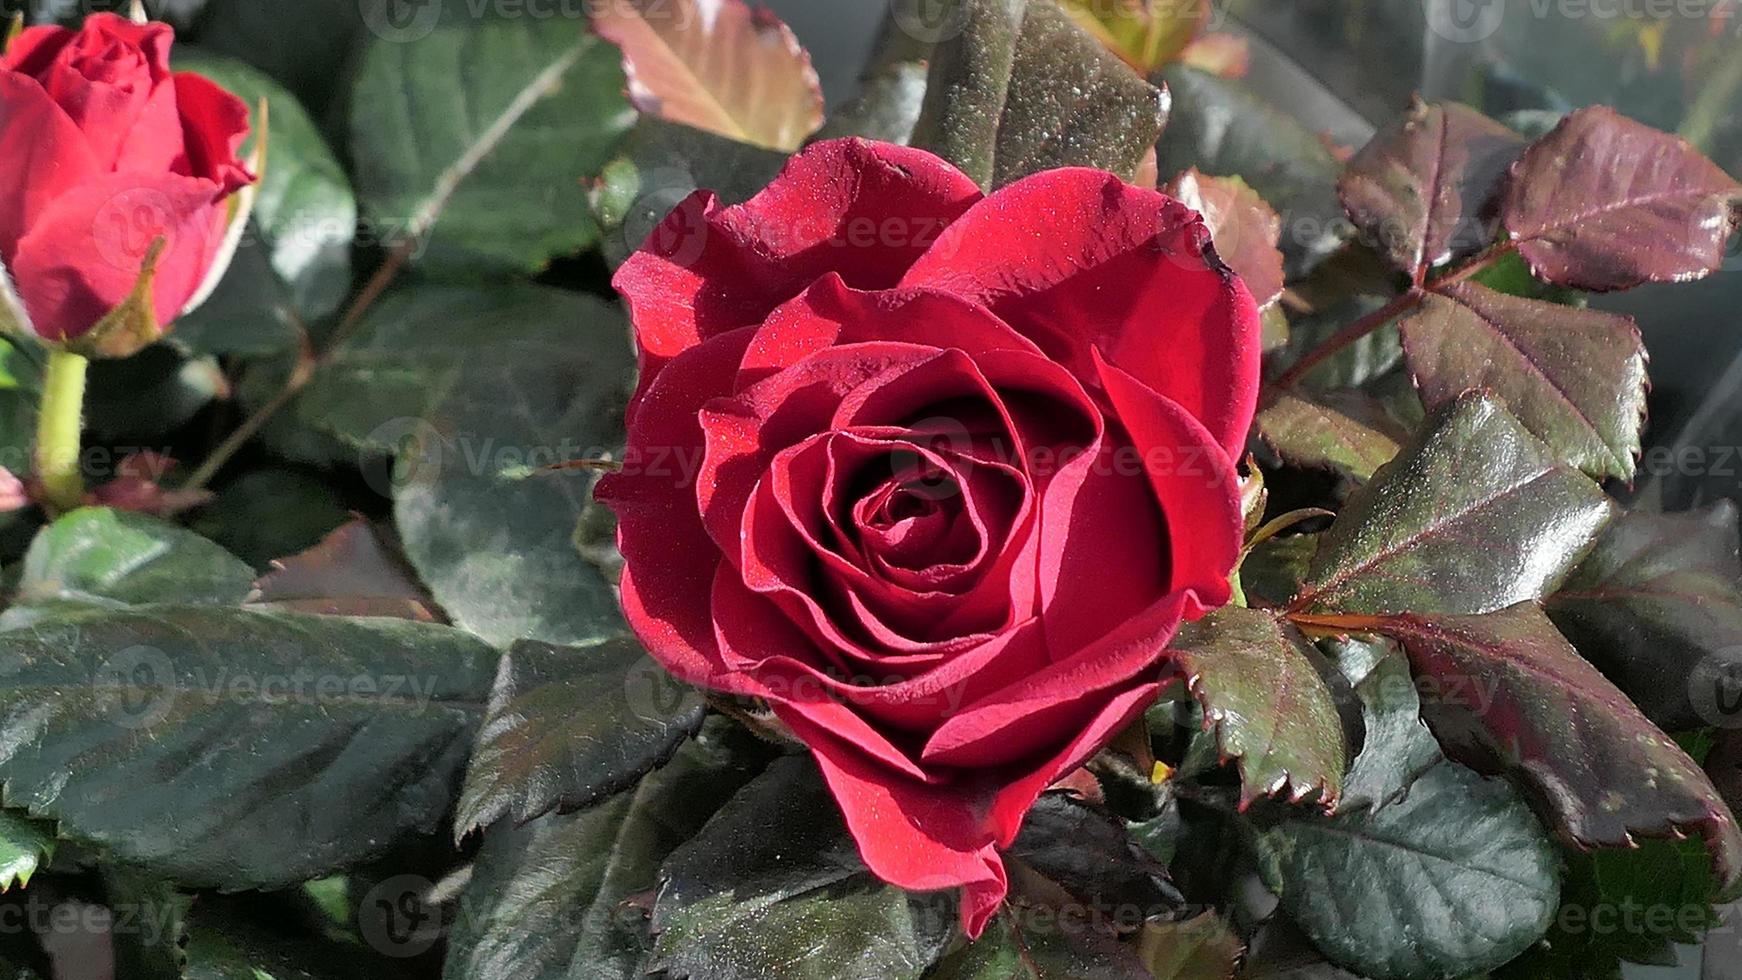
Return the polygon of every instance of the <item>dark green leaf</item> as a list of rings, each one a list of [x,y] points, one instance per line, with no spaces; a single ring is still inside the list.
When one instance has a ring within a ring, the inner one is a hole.
[[[907,980],[921,976],[941,952],[953,931],[954,913],[945,902],[907,894],[872,878],[862,865],[827,788],[809,757],[790,756],[777,761],[729,802],[697,837],[674,852],[664,865],[652,923],[656,938],[652,968],[688,980],[762,980],[773,976],[803,980]]]
[[[606,166],[592,197],[593,211],[603,230],[601,246],[609,262],[616,266],[641,245],[673,209],[697,189],[709,189],[726,205],[744,202],[772,181],[786,161],[785,155],[658,119],[642,119],[622,144],[619,155]]]
[[[1547,594],[1560,584],[1610,518],[1614,506],[1595,483],[1564,464],[1489,397],[1472,393],[1438,411],[1423,436],[1352,496],[1318,549],[1308,582],[1293,608],[1315,611],[1420,611],[1483,612]]]
[[[28,885],[30,878],[53,854],[56,838],[54,826],[50,823],[33,819],[16,810],[0,810],[0,893],[9,890],[14,884]]]
[[[1710,858],[1696,841],[1645,841],[1638,850],[1606,850],[1571,857],[1560,914],[1544,943],[1495,974],[1496,980],[1623,980],[1622,961],[1672,967],[1678,962],[1674,944],[1691,944],[1718,921],[1710,902],[1718,887],[1712,876]]]
[[[450,980],[635,980],[646,973],[647,913],[624,902],[655,887],[659,865],[671,851],[694,835],[706,821],[758,768],[755,755],[732,751],[730,733],[713,726],[697,740],[687,743],[667,766],[643,780],[637,788],[578,814],[546,816],[523,826],[501,823],[489,831],[462,899],[460,919],[450,942],[444,975]]]
[[[1397,329],[1388,325],[1362,337],[1312,369],[1302,380],[1301,387],[1330,391],[1363,388],[1386,376],[1402,363],[1403,353]],[[1271,357],[1271,372],[1276,373],[1292,365],[1361,317],[1374,313],[1385,305],[1386,300],[1372,295],[1359,295],[1331,300],[1326,307],[1312,313],[1290,317],[1287,343]]]
[[[1479,765],[1508,767],[1529,787],[1565,839],[1581,848],[1628,847],[1639,837],[1662,838],[1696,832],[1705,839],[1726,889],[1742,881],[1742,831],[1706,775],[1670,737],[1653,726],[1629,700],[1573,649],[1534,603],[1523,603],[1503,611],[1480,616],[1399,616],[1386,620],[1383,630],[1403,643],[1417,674],[1437,680],[1439,696],[1426,706],[1426,716],[1447,751]]]
[[[109,864],[100,868],[105,904],[113,917],[111,929],[117,977],[181,980],[185,973],[187,958],[183,943],[187,936],[187,917],[195,898],[181,892],[170,882],[134,868]]]
[[[171,344],[155,344],[124,360],[100,360],[90,366],[86,402],[86,426],[92,442],[102,441],[125,447],[160,445],[228,388],[228,381],[213,357],[188,357]],[[91,449],[89,478],[94,483],[112,476],[115,464],[133,448],[120,448],[120,455],[110,451],[108,460]]]
[[[143,606],[125,610],[62,610],[0,636],[4,681],[0,686],[0,770],[9,803],[57,821],[63,834],[103,845],[117,858],[196,887],[267,888],[298,882],[374,855],[402,831],[430,831],[450,807],[496,662],[484,644],[455,630],[393,620],[355,620],[191,606]]]
[[[1294,597],[1305,578],[1318,545],[1320,534],[1304,534],[1272,538],[1254,547],[1241,564],[1240,571],[1242,584],[1249,597],[1262,606],[1279,607],[1287,605]]]
[[[1339,667],[1352,685],[1361,704],[1365,740],[1347,775],[1339,809],[1344,811],[1389,804],[1407,791],[1417,778],[1442,760],[1441,748],[1421,719],[1421,697],[1406,656],[1392,644],[1381,640],[1347,638],[1329,643]]]
[[[322,537],[351,519],[351,512],[334,488],[308,471],[285,467],[270,467],[247,472],[220,489],[216,500],[196,513],[191,526],[249,563],[258,573],[267,570],[272,560],[296,554],[316,544]]]
[[[203,903],[190,918],[183,980],[381,980],[383,964],[352,946],[308,937],[288,938],[227,910],[207,910]]]
[[[548,465],[608,453],[621,439],[621,415],[631,361],[619,312],[594,298],[530,287],[494,293],[422,289],[397,308],[399,315],[346,347],[354,367],[412,361],[405,380],[432,375],[417,358],[457,361],[438,401],[423,418],[403,417],[365,435],[373,441],[396,435],[409,443],[398,459],[393,490],[396,520],[408,556],[436,599],[457,624],[502,647],[519,638],[567,644],[592,642],[622,632],[621,617],[609,581],[577,546],[594,476],[583,470],[546,471]],[[350,392],[373,404],[369,381],[383,376],[363,370]],[[492,336],[500,355],[481,359],[471,353],[479,336]]]
[[[596,176],[635,117],[623,95],[625,83],[616,48],[589,33],[587,21],[568,12],[549,17],[511,16],[506,12],[474,18],[458,0],[420,5],[413,17],[434,17],[430,30],[413,39],[377,36],[364,51],[351,105],[351,138],[358,190],[367,216],[382,229],[382,239],[420,239],[418,266],[472,277],[537,270],[553,258],[574,253],[594,242],[597,232],[580,182]]]
[[[460,800],[456,831],[460,835],[509,815],[521,823],[557,808],[570,812],[629,785],[670,756],[702,724],[703,704],[699,694],[669,676],[632,637],[622,636],[592,647],[565,648],[529,641],[517,642],[503,658]]]
[[[1043,795],[1027,815],[1021,834],[1007,853],[1069,893],[1087,908],[1129,910],[1123,926],[1129,929],[1137,921],[1177,911],[1184,901],[1168,879],[1166,868],[1127,833],[1124,823],[1102,810],[1057,792]]]
[[[1561,589],[1544,602],[1548,613],[1565,635],[1660,726],[1673,731],[1708,725],[1731,725],[1735,716],[1733,699],[1723,690],[1735,652],[1742,648],[1742,562],[1738,558],[1737,512],[1734,503],[1723,501],[1702,512],[1672,515],[1629,512],[1615,521]]]
[[[1151,980],[1151,975],[1137,957],[1135,950],[1102,937],[1084,933],[1077,927],[1061,926],[1056,919],[1029,914],[1020,909],[997,916],[978,941],[965,945],[940,961],[927,980]]]
[[[1167,131],[1157,147],[1160,173],[1173,174],[1194,167],[1207,174],[1240,177],[1281,214],[1286,233],[1282,242],[1291,278],[1301,275],[1341,244],[1344,218],[1335,188],[1340,168],[1316,133],[1268,102],[1243,83],[1177,63],[1164,68],[1157,77],[1171,89],[1174,106]]]
[[[1285,794],[1292,802],[1314,797],[1329,805],[1340,795],[1346,759],[1344,733],[1332,695],[1315,663],[1319,655],[1299,630],[1269,613],[1230,606],[1183,628],[1171,645],[1172,662],[1204,709],[1205,729],[1215,731],[1223,757],[1239,759],[1245,804],[1267,795]]]
[[[1407,798],[1390,806],[1322,819],[1291,820],[1257,837],[1265,879],[1281,896],[1284,909],[1329,958],[1372,980],[1447,980],[1481,973],[1510,961],[1539,939],[1550,924],[1559,900],[1558,856],[1538,821],[1506,782],[1487,781],[1460,767],[1444,763],[1418,779]]]
[[[951,29],[933,52],[922,113],[914,131],[913,143],[947,158],[988,191],[1040,171],[1063,166],[1090,166],[1131,179],[1165,124],[1168,102],[1165,91],[1150,85],[1085,32],[1050,0],[953,0]]]
[[[41,530],[26,555],[18,590],[18,603],[29,604],[59,600],[104,601],[129,605],[158,602],[228,606],[239,605],[252,589],[253,569],[212,541],[170,523],[143,514],[93,507],[72,511]]]
[[[332,313],[349,293],[352,273],[351,250],[357,222],[357,205],[348,177],[314,122],[297,99],[262,72],[236,60],[177,49],[177,67],[203,75],[243,99],[256,114],[262,100],[269,109],[267,156],[251,218],[262,239],[249,247],[261,249],[302,319],[316,321]],[[196,348],[211,353],[238,352],[262,347],[259,324],[211,324],[202,334],[210,340]],[[246,348],[230,342],[229,334],[241,327]],[[243,152],[250,153],[262,121],[256,117],[253,136]]]
[[[1408,434],[1375,398],[1358,391],[1343,391],[1308,393],[1281,391],[1262,409],[1257,418],[1258,435],[1283,459],[1299,466],[1327,468],[1357,481],[1367,481],[1377,469],[1395,457]]]
[[[1339,184],[1340,197],[1356,225],[1396,267],[1421,283],[1430,268],[1484,248],[1495,239],[1494,216],[1489,208],[1509,167],[1522,151],[1526,142],[1512,131],[1472,109],[1456,103],[1428,104],[1416,99],[1406,113],[1386,126],[1353,158]]]
[[[1422,307],[1399,322],[1405,353],[1423,397],[1431,410],[1475,388],[1490,390],[1535,435],[1568,461],[1596,478],[1632,478],[1647,404],[1646,350],[1632,317],[1510,296],[1472,283],[1461,283],[1427,295]]]
[[[1503,207],[1503,222],[1536,277],[1552,284],[1590,290],[1626,289],[1647,282],[1679,282],[1704,276],[1723,264],[1727,242],[1739,223],[1742,186],[1685,141],[1624,117],[1607,107],[1597,106],[1573,112],[1553,131],[1531,146],[1512,168],[1510,189]]]

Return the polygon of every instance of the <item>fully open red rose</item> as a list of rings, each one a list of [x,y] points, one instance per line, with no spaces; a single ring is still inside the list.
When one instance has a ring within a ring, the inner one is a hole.
[[[620,518],[624,606],[634,629],[663,665],[696,685],[762,699],[813,751],[871,870],[914,891],[964,887],[963,925],[976,936],[1007,891],[998,849],[1009,846],[1037,795],[1103,745],[1156,698],[1165,648],[1180,622],[1227,602],[1243,526],[1234,465],[1254,413],[1259,369],[1258,316],[1248,291],[1214,254],[1200,216],[1172,199],[1087,168],[1046,171],[984,197],[968,178],[929,153],[856,139],[815,144],[753,201],[724,209],[705,191],[683,203],[617,274],[640,344],[642,378],[630,410],[625,467],[599,487]]]
[[[137,24],[113,14],[95,14],[77,32],[51,25],[26,29],[0,54],[0,258],[35,333],[51,342],[75,338],[88,331],[132,294],[153,241],[164,240],[152,285],[152,310],[159,325],[170,324],[197,294],[223,249],[230,216],[225,199],[255,179],[236,155],[249,127],[246,104],[202,77],[169,70],[173,31],[166,23]]]

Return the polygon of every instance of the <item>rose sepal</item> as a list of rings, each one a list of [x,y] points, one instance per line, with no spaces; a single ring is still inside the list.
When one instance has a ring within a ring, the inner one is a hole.
[[[160,235],[152,243],[146,253],[133,289],[125,300],[89,330],[75,337],[47,346],[94,359],[119,359],[129,357],[162,338],[166,331],[154,312],[153,291],[158,261],[166,245],[166,239]]]
[[[23,14],[21,11],[14,14],[7,24],[4,35],[0,37],[0,54],[4,53],[15,39],[23,32],[24,26]]]
[[[0,261],[0,334],[14,338],[36,338],[30,319],[14,286],[4,263]]]
[[[224,237],[202,282],[179,315],[185,316],[204,304],[215,292],[231,264],[243,238],[259,193],[260,179],[265,173],[269,132],[268,102],[263,98],[258,101],[254,117],[255,146],[244,163],[249,172],[255,175],[256,180],[233,193],[225,202],[228,214]]]

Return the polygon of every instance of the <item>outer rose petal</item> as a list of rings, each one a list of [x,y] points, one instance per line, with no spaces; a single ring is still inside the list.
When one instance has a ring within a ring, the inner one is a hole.
[[[627,620],[652,655],[677,676],[696,684],[731,689],[714,634],[711,597],[715,569],[723,559],[703,528],[695,497],[694,472],[702,439],[696,412],[705,401],[727,392],[753,331],[745,329],[717,337],[679,357],[642,398],[642,409],[631,423],[624,472],[603,476],[594,496],[611,507],[619,518],[618,544],[626,562],[620,590]]]
[[[75,186],[101,171],[82,133],[34,79],[0,70],[0,187],[6,188],[0,195],[0,261],[11,266],[19,240],[52,201],[69,192]],[[20,37],[30,36],[39,29],[32,29]]]
[[[963,931],[977,939],[1008,892],[1007,876],[983,813],[975,813],[975,802],[986,805],[991,794],[958,787],[929,787],[918,783],[890,780],[840,748],[829,733],[797,718],[788,722],[812,750],[868,867],[880,878],[899,887],[917,891],[963,888],[961,915]]]
[[[1097,346],[1116,364],[1199,419],[1231,457],[1242,451],[1255,410],[1261,358],[1258,312],[1249,292],[1214,254],[1200,216],[1163,194],[1127,185],[1110,174],[1080,167],[1038,173],[1001,189],[963,215],[902,279],[902,286],[943,288],[985,305],[1084,378],[1094,377],[1089,351]]]
[[[1186,594],[1186,616],[1194,620],[1232,599],[1231,577],[1244,541],[1244,520],[1234,465],[1205,429],[1182,408],[1093,353],[1101,384],[1142,459],[1151,485],[1167,521],[1171,560],[1171,588]]]
[[[0,56],[0,71],[11,71],[33,77],[46,69],[64,47],[77,37],[77,32],[57,25],[41,25],[27,28],[8,45]]]
[[[106,167],[120,167],[119,151],[129,133],[142,122],[142,115],[158,89],[169,82],[169,51],[175,37],[172,27],[163,23],[136,24],[113,13],[88,16],[77,35],[44,67],[33,74],[86,135],[98,160]]]
[[[628,302],[642,357],[643,389],[670,358],[707,338],[735,328],[761,322],[769,312],[830,271],[838,273],[851,286],[864,289],[890,288],[949,224],[982,196],[976,184],[939,158],[923,151],[857,139],[817,142],[793,158],[769,187],[744,204],[720,209],[713,195],[702,191],[679,205],[618,271],[613,284]]]
[[[155,236],[166,239],[153,284],[154,311],[160,325],[171,324],[200,285],[223,234],[224,209],[217,201],[217,187],[208,181],[172,174],[114,174],[85,182],[51,202],[19,243],[12,270],[18,291],[39,335],[53,341],[83,334],[126,299],[136,284],[146,252]]]
[[[184,71],[173,76],[180,119],[179,135],[185,143],[185,173],[217,182],[227,195],[253,182],[255,178],[237,156],[249,130],[249,108],[245,102],[202,76]]]

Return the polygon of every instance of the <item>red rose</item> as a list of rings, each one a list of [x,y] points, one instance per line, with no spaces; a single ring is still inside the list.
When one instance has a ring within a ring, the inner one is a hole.
[[[871,870],[913,891],[964,887],[964,927],[977,935],[1007,890],[998,849],[1010,845],[1036,796],[1102,746],[1156,698],[1165,648],[1180,622],[1227,602],[1243,528],[1234,466],[1253,416],[1259,372],[1258,315],[1246,288],[1214,254],[1200,216],[1172,199],[1087,168],[1046,171],[984,197],[968,178],[929,153],[856,139],[814,144],[750,203],[724,209],[705,191],[683,203],[616,275],[639,341],[642,375],[630,412],[625,466],[598,490],[619,515],[626,616],[655,657],[681,678],[712,689],[760,698],[811,748]]]
[[[169,58],[174,32],[166,23],[137,24],[113,14],[90,15],[78,32],[50,25],[24,30],[0,56],[0,260],[33,331],[47,341],[79,338],[132,294],[153,241],[164,240],[152,282],[151,310],[158,325],[170,324],[199,292],[224,251],[231,215],[225,199],[255,179],[236,154],[249,126],[245,103],[198,75],[171,72]]]

